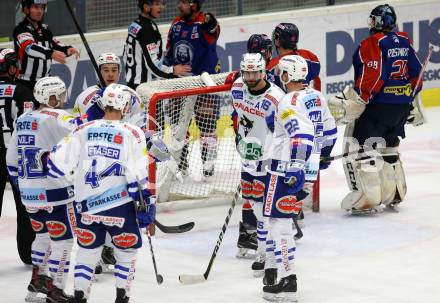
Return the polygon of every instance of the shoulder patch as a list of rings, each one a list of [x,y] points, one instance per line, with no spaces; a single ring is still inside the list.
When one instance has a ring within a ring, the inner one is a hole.
[[[135,22],[134,22],[129,26],[128,31],[128,33],[133,36],[136,37],[139,32],[142,28],[143,27],[139,24]]]
[[[16,86],[11,84],[0,84],[0,98],[3,97],[13,97],[15,90]]]

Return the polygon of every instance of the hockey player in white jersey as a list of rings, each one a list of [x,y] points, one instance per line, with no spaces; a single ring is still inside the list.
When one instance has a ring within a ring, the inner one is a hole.
[[[142,246],[142,240],[139,228],[147,227],[155,218],[155,198],[149,195],[147,173],[147,150],[145,136],[142,130],[134,125],[121,122],[128,98],[119,84],[111,84],[104,92],[102,100],[105,113],[104,118],[87,123],[79,127],[69,136],[62,140],[50,154],[47,164],[50,173],[61,176],[66,172],[74,171],[76,210],[79,214],[77,240],[79,247],[76,259],[74,289],[75,303],[87,302],[92,284],[95,266],[105,241],[106,233],[110,233],[115,249],[116,263],[115,267],[116,289],[116,303],[129,303],[131,284],[134,277],[137,250]],[[138,211],[134,201],[142,201],[147,203],[146,211]]]
[[[319,91],[307,86],[302,89],[298,89],[295,81],[301,78],[307,79],[308,69],[307,61],[302,57],[298,55],[289,55],[281,58],[277,66],[276,73],[278,77],[284,76],[286,80],[281,82],[287,93],[291,100],[291,104],[300,112],[307,116],[312,122],[314,126],[314,133],[315,139],[312,153],[306,164],[305,171],[305,181],[304,190],[309,194],[312,192],[313,184],[318,178],[319,170],[327,169],[331,162],[320,162],[320,158],[324,158],[329,157],[336,141],[337,137],[337,130],[335,121],[329,110],[327,102],[323,94]]]
[[[284,93],[280,88],[265,79],[265,61],[260,53],[248,53],[243,55],[240,65],[241,75],[232,85],[231,94],[234,110],[233,117],[235,129],[237,130],[236,139],[237,147],[242,160],[242,171],[241,178],[242,196],[244,203],[251,205],[257,218],[257,240],[258,246],[256,260],[252,265],[254,276],[258,277],[263,274],[266,248],[267,220],[262,216],[263,197],[265,186],[265,179],[267,174],[265,170],[266,160],[262,155],[267,155],[267,151],[271,149],[272,137],[278,103],[284,97]]]
[[[106,86],[118,82],[120,76],[121,66],[121,62],[119,58],[116,54],[112,53],[103,53],[98,56],[96,61],[100,72]],[[89,121],[95,120],[91,116],[89,120],[85,115],[92,106],[92,105],[97,103],[97,100],[101,98],[102,94],[102,90],[106,87],[102,87],[100,83],[99,83],[85,89],[77,98],[73,109],[73,113],[80,116],[83,116]]]
[[[10,176],[17,179],[22,201],[28,212],[36,237],[32,245],[32,256],[33,268],[31,281],[28,287],[29,293],[26,301],[38,300],[37,293],[47,293],[47,298],[45,302],[67,302],[72,298],[63,292],[69,270],[70,256],[73,244],[73,233],[72,226],[75,226],[75,217],[72,203],[74,198],[73,184],[65,177],[54,180],[44,169],[40,161],[36,161],[40,154],[51,149],[77,126],[77,120],[61,109],[66,96],[66,86],[58,77],[47,77],[39,80],[36,84],[34,90],[34,96],[40,107],[21,116],[16,120],[16,129],[12,137],[7,155],[7,163]],[[46,272],[48,264],[50,279]]]
[[[268,172],[264,195],[263,216],[268,218],[267,253],[265,267],[265,276],[263,280],[263,297],[270,301],[296,302],[297,281],[294,259],[295,250],[294,231],[292,224],[292,217],[300,212],[303,201],[307,194],[303,189],[306,175],[305,170],[306,164],[311,154],[314,144],[314,126],[305,112],[297,109],[294,104],[296,97],[294,91],[302,91],[304,78],[307,74],[307,66],[302,59],[290,63],[295,67],[281,74],[280,80],[286,85],[288,93],[279,103],[275,114],[272,147],[266,151],[271,162],[266,168]],[[280,279],[276,284],[277,274]]]

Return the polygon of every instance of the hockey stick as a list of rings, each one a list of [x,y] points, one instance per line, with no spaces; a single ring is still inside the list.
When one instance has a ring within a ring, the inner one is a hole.
[[[360,148],[360,149],[352,151],[346,152],[342,154],[334,156],[324,157],[319,160],[322,162],[329,162],[343,158],[347,157],[354,154],[363,153],[367,150],[363,148]],[[370,149],[368,150],[372,150],[374,149]]]
[[[158,228],[160,230],[164,233],[183,233],[192,230],[195,224],[194,222],[189,222],[181,225],[173,226],[166,226],[162,224],[155,219],[154,222],[154,223]]]
[[[203,282],[207,280],[217,254],[221,244],[229,222],[236,204],[240,196],[241,190],[241,186],[239,185],[233,198],[231,206],[228,211],[228,214],[223,225],[216,244],[214,248],[213,252],[206,270],[203,274],[193,274],[195,275],[187,274],[179,274],[179,281],[183,284],[194,284]]]
[[[163,277],[162,275],[158,273],[155,257],[152,243],[150,234],[147,227],[146,233],[148,238],[148,239],[151,255],[154,269],[156,278],[156,280],[159,285],[163,283]],[[140,187],[139,189],[138,187],[139,199],[139,210],[142,211],[146,211],[147,207],[146,201],[145,203]]]
[[[415,86],[411,95],[413,99],[415,96],[417,89],[420,84],[423,77],[423,74],[431,57],[433,50],[433,46],[430,46],[429,49],[427,56],[422,66],[422,68],[418,76],[418,78]]]
[[[100,83],[102,87],[105,87],[105,82],[100,72],[99,73],[99,68],[97,64],[93,54],[87,41],[82,30],[81,29],[73,11],[73,9],[69,2],[69,0],[65,0],[66,5],[69,12],[72,18],[76,28],[78,32],[85,47],[91,62],[95,70],[98,77]]]

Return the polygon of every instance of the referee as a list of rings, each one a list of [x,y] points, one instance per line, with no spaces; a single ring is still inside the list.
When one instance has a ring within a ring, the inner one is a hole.
[[[28,87],[32,90],[37,80],[50,75],[50,69],[52,60],[64,64],[66,63],[66,57],[73,55],[78,59],[79,55],[78,50],[70,46],[66,46],[60,43],[54,37],[47,25],[42,23],[43,18],[47,7],[47,0],[21,0],[22,11],[25,15],[23,21],[18,24],[13,31],[14,47],[20,63],[20,70],[18,78],[20,82]]]
[[[163,49],[162,42],[162,38],[157,25],[154,20],[159,18],[162,11],[165,7],[164,0],[138,0],[138,5],[141,13],[137,19],[128,27],[128,34],[124,50],[124,58],[127,86],[135,90],[138,85],[159,78],[175,78],[180,75],[188,75],[191,71],[191,66],[179,64],[174,66],[166,66],[162,64]]]
[[[13,132],[15,119],[22,114],[25,109],[32,109],[32,91],[14,80],[15,75],[17,71],[17,57],[13,49],[0,49],[0,119],[1,123],[0,136],[0,216],[2,211],[3,197],[6,184],[8,180],[8,173],[6,163],[6,154],[9,141]],[[20,258],[26,264],[32,264],[31,257],[31,245],[35,237],[27,212],[21,201],[20,194],[16,185],[16,180],[9,180],[12,186],[12,190],[15,202],[17,215],[17,245]]]

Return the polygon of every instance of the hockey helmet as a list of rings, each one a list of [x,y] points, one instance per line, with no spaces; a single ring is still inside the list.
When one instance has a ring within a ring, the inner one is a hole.
[[[129,91],[127,86],[121,84],[117,84],[113,83],[108,86],[105,90],[102,97],[100,99],[101,104],[99,104],[103,110],[107,107],[111,107],[116,110],[124,112],[125,109],[129,101],[131,101],[131,96],[129,95]]]
[[[242,58],[240,64],[240,71],[243,72],[247,72],[245,71],[252,72],[261,72],[265,73],[265,68],[266,68],[264,59],[260,53],[247,53],[242,56]]]
[[[292,50],[297,48],[297,44],[299,40],[299,31],[296,25],[292,23],[280,23],[274,28],[272,35],[272,41],[273,45],[276,49],[280,47],[287,49],[292,49]]]
[[[33,94],[37,102],[41,104],[44,104],[50,107],[49,103],[51,95],[55,97],[58,102],[58,104],[54,107],[58,107],[61,102],[64,102],[66,95],[66,87],[64,82],[58,77],[44,77],[37,81],[35,85]]]
[[[270,58],[272,54],[272,44],[271,40],[267,35],[263,34],[254,34],[248,39],[247,46],[247,52],[250,53],[261,53],[266,60],[270,59]]]
[[[381,31],[386,30],[392,30],[396,25],[397,17],[394,8],[387,4],[383,4],[385,5],[380,5],[376,7],[372,10],[368,19],[368,25],[371,30]]]
[[[138,6],[141,11],[143,11],[143,5],[146,4],[151,6],[156,1],[161,1],[163,5],[166,5],[166,1],[164,0],[138,0]]]
[[[48,6],[47,5],[47,0],[21,0],[21,3],[22,9],[26,7],[29,7],[33,4],[39,4]]]
[[[308,73],[308,68],[306,60],[302,57],[297,55],[289,55],[281,58],[277,66],[277,73],[280,77],[281,81],[285,84],[292,82],[301,82],[305,80]],[[286,72],[288,76],[288,81],[284,82],[282,79],[282,75]]]
[[[97,59],[97,64],[99,69],[101,69],[102,65],[109,64],[117,64],[120,70],[121,68],[121,63],[120,59],[116,54],[112,53],[101,53]]]
[[[10,66],[14,66],[17,67],[17,57],[15,51],[12,49],[4,48],[0,48],[0,73],[7,73],[9,70]]]

